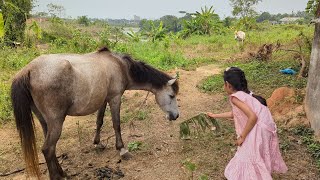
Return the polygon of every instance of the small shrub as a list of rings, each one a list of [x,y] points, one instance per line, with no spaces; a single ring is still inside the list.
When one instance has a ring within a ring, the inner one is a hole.
[[[136,151],[141,149],[142,144],[143,143],[139,141],[136,141],[128,143],[128,150],[131,152]]]

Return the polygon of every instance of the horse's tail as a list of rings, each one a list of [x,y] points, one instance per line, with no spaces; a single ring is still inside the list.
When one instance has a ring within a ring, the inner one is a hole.
[[[30,72],[26,73],[23,73],[12,81],[11,94],[12,103],[15,119],[17,129],[19,133],[22,148],[26,167],[27,174],[32,175],[30,176],[35,176],[39,179],[40,178],[39,163],[36,144],[35,138],[34,127],[34,123],[31,108],[33,101],[30,91]]]

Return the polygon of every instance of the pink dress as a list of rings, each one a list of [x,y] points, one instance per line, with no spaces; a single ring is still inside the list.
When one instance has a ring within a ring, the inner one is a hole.
[[[250,107],[253,112],[257,115],[258,119],[256,124],[251,131],[250,131],[242,145],[238,148],[236,153],[227,166],[225,170],[225,177],[229,180],[272,180],[271,172],[284,173],[287,171],[287,167],[280,153],[278,139],[276,131],[277,129],[270,112],[268,108],[260,103],[257,99],[242,91],[238,91],[229,97],[235,97]],[[241,134],[248,120],[247,116],[231,102],[235,125],[236,132],[238,136]]]

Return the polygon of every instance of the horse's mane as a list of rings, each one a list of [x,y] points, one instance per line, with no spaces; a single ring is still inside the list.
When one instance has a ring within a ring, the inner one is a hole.
[[[103,52],[110,52],[109,48],[105,47],[103,47],[99,49],[98,52],[98,53]]]
[[[174,79],[165,73],[158,70],[143,62],[134,60],[128,55],[123,55],[122,58],[124,60],[128,63],[129,67],[129,72],[131,76],[136,83],[148,83],[152,84],[155,88],[160,88],[164,86],[168,83],[169,80]],[[179,90],[179,86],[177,81],[175,81],[175,82],[172,86],[174,92],[177,94]]]

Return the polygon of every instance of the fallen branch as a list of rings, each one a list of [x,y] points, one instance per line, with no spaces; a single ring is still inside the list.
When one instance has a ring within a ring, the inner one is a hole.
[[[18,169],[11,172],[5,173],[0,173],[0,177],[4,177],[9,176],[13,174],[15,174],[23,171],[27,168],[20,168],[22,169]],[[62,161],[64,159],[65,155],[64,153],[62,154],[56,158],[58,158],[58,159],[62,157],[63,158]],[[46,164],[46,162],[40,162],[38,165]]]

